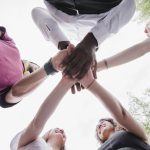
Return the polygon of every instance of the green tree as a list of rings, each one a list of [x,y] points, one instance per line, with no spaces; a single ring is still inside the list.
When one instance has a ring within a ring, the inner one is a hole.
[[[149,143],[150,141],[150,89],[149,89],[145,90],[145,91],[142,97],[132,96],[134,95],[128,94],[129,96],[130,101],[129,102],[129,110],[132,115],[143,127],[149,139]]]
[[[137,6],[138,11],[139,9],[140,15],[140,19],[144,20],[150,18],[150,0],[136,0]]]

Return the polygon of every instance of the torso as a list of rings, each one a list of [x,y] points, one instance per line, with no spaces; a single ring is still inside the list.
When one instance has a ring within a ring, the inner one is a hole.
[[[1,68],[0,75],[0,91],[15,84],[15,83],[23,77],[23,67],[22,62],[21,60],[19,51],[12,39],[5,35],[8,40],[0,40],[0,70]]]

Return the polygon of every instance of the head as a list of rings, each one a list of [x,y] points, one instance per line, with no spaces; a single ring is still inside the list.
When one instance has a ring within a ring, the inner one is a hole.
[[[150,21],[146,24],[145,28],[145,32],[148,38],[149,36],[150,38]]]
[[[109,137],[116,131],[121,130],[124,128],[122,127],[116,122],[111,118],[102,118],[104,119],[100,119],[97,126],[96,127],[96,136],[98,140],[100,143],[104,143],[105,141],[109,139]]]
[[[60,147],[60,150],[65,150],[66,135],[65,134],[63,129],[57,128],[53,128],[55,129],[52,129],[45,133],[45,135],[43,137],[46,142],[47,143],[51,145],[53,147]]]
[[[30,74],[38,69],[39,69],[40,66],[33,62],[31,62],[27,60],[22,60],[23,66],[24,67],[23,74],[26,75]]]

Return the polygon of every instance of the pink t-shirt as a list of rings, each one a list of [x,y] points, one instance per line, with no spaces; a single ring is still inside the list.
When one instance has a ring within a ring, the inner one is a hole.
[[[6,32],[1,40],[0,38],[0,91],[8,87],[13,85],[23,77],[23,67],[22,62],[21,60],[19,51],[14,42],[7,34]]]

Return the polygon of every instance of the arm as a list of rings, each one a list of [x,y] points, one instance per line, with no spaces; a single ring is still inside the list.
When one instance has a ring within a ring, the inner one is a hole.
[[[26,145],[35,140],[39,135],[42,131],[42,130],[46,123],[48,119],[53,113],[58,105],[60,101],[66,93],[74,83],[74,81],[71,81],[66,78],[62,78],[62,79],[57,85],[54,89],[49,95],[43,103],[37,113],[33,120],[31,122],[25,130],[21,136],[19,143],[18,148]]]
[[[41,67],[41,68],[29,75],[25,77],[15,84],[12,88],[8,93],[6,96],[6,101],[11,103],[15,103],[19,101],[25,96],[31,92],[35,89],[48,77],[45,71],[44,67]],[[60,51],[57,55],[52,58],[52,64],[56,70],[61,70],[61,68],[59,66],[63,58],[68,54],[67,50],[62,50],[64,51]]]
[[[105,89],[95,81],[89,88],[89,89],[98,99],[98,100],[102,101],[105,106],[111,113],[118,122],[120,124],[128,131],[134,134],[139,137],[144,141],[147,141],[147,138],[145,133],[141,126],[137,123],[134,119],[124,107],[123,109],[123,107],[115,97],[113,96]]]
[[[106,15],[100,18],[97,22],[96,26],[94,26],[91,30],[91,31],[96,39],[98,43],[99,44],[100,44],[112,34],[117,33],[119,29],[129,22],[129,21],[132,17],[135,11],[135,1],[133,0],[123,0],[119,5],[113,8],[108,12],[106,12]]]
[[[134,119],[124,107],[120,104],[118,100],[105,89],[95,81],[92,75],[91,71],[89,71],[87,75],[80,81],[81,84],[88,88],[88,90],[94,94],[98,99],[98,100],[102,102],[105,106],[111,113],[118,122],[120,124],[128,131],[136,135],[142,139],[143,141],[147,141],[147,138],[144,131],[141,127]]]
[[[149,38],[145,40],[144,41],[133,46],[115,55],[105,59],[102,61],[98,62],[97,67],[97,71],[99,71],[109,68],[124,64],[129,62],[142,56],[150,51],[150,38]],[[104,62],[105,61],[107,62]]]

